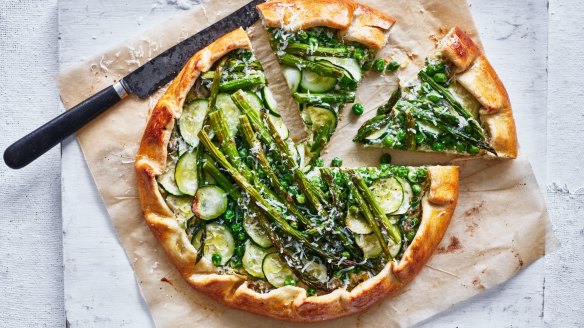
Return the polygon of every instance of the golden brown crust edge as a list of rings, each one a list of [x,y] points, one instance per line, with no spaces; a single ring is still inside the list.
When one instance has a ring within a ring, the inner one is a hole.
[[[484,109],[480,113],[481,119],[489,131],[491,145],[501,158],[516,158],[518,150],[516,129],[509,96],[502,82],[484,54],[466,33],[457,27],[453,27],[438,45],[438,55],[449,62],[457,75],[457,81],[477,99]]]
[[[422,219],[416,235],[414,239],[404,254],[401,260],[394,270],[394,273],[402,283],[408,283],[414,278],[425,265],[430,258],[442,239],[448,227],[457,204],[459,188],[459,171],[458,167],[451,166],[443,167],[437,166],[428,168],[431,181],[430,190],[428,196],[422,199]]]
[[[264,3],[257,6],[263,18],[265,26],[285,29],[291,31],[319,26],[325,26],[341,30],[340,36],[347,41],[354,41],[376,49],[382,48],[387,42],[386,34],[394,23],[394,19],[371,7],[348,0],[277,0]]]

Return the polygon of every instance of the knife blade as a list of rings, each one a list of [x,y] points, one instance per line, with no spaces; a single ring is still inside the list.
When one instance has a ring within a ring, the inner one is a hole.
[[[4,153],[4,161],[10,168],[17,169],[26,166],[124,98],[129,94],[134,94],[143,100],[173,79],[191,56],[221,36],[239,27],[249,27],[259,19],[259,14],[255,7],[266,0],[253,0],[238,10],[165,51],[132,72],[113,85],[104,89],[43,125],[9,146]]]
[[[122,85],[127,92],[134,94],[143,99],[147,97],[159,88],[172,80],[192,55],[220,37],[238,27],[249,27],[259,19],[259,12],[254,8],[265,0],[254,0],[233,13],[162,53],[134,71],[122,79]]]

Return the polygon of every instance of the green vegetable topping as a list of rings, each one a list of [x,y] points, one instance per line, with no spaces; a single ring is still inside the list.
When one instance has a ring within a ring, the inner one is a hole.
[[[387,153],[386,153],[382,155],[381,155],[380,159],[380,163],[383,164],[390,164],[392,159],[391,154]]]
[[[356,48],[354,51],[353,56],[357,61],[360,61],[364,59],[365,57],[365,52],[364,50],[360,48]]]
[[[324,165],[324,160],[320,157],[315,160],[314,165],[317,167],[323,167]]]
[[[393,60],[386,66],[386,70],[391,72],[395,72],[401,65],[400,63],[394,60]]]
[[[477,147],[473,145],[470,145],[467,150],[468,153],[472,155],[475,155],[479,153],[480,149]]]
[[[287,277],[284,282],[286,286],[296,286],[296,280],[292,279],[294,278]]]
[[[434,81],[436,81],[438,83],[442,83],[442,84],[446,82],[447,80],[447,78],[445,74],[443,73],[435,73],[433,77]]]
[[[388,135],[388,136],[384,138],[382,142],[383,142],[384,145],[390,148],[392,148],[396,145],[397,141],[397,139],[392,135]]]
[[[336,157],[332,159],[331,165],[334,167],[341,167],[343,162],[341,158],[337,157]]]
[[[219,253],[216,253],[212,255],[212,261],[213,265],[218,266],[220,266],[221,265],[222,257]]]
[[[316,294],[316,289],[315,289],[311,287],[307,289],[307,296],[315,296]]]
[[[352,110],[355,115],[359,115],[363,114],[364,110],[364,109],[363,105],[359,103],[355,103],[352,107]]]
[[[297,202],[300,204],[304,204],[306,201],[306,196],[303,194],[298,194],[296,197]]]
[[[441,142],[437,141],[433,143],[431,147],[432,149],[433,150],[438,152],[443,151],[445,147],[443,143]]]
[[[420,194],[422,190],[421,186],[418,184],[413,184],[411,187],[413,192],[416,196]]]
[[[373,66],[373,70],[377,72],[383,72],[386,66],[386,61],[383,59],[378,59],[374,61]]]

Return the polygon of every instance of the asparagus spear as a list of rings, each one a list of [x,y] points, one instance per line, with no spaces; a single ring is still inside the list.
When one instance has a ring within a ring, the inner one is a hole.
[[[243,136],[251,150],[250,153],[256,157],[263,171],[267,174],[272,187],[277,190],[281,198],[287,200],[284,203],[289,211],[293,213],[306,227],[313,227],[313,223],[301,213],[293,199],[293,198],[281,184],[278,178],[271,167],[267,157],[260,142],[255,136],[252,126],[247,116],[242,115],[240,118],[240,129]]]
[[[355,101],[355,92],[337,93],[328,93],[324,94],[316,93],[300,93],[296,92],[292,95],[298,103],[303,104],[317,104],[315,105],[326,103],[349,103]]]
[[[345,172],[343,172],[344,177],[347,182],[347,185],[352,195],[367,221],[371,227],[374,233],[378,239],[384,252],[389,259],[391,256],[385,239],[381,232],[380,228],[373,214],[367,205],[365,201],[358,188],[356,187],[349,174]]]
[[[432,78],[423,70],[418,73],[421,80],[428,83],[434,89],[443,96],[448,103],[454,108],[457,113],[467,119],[469,123],[473,128],[480,136],[480,140],[483,141],[485,140],[485,133],[480,125],[474,118],[453,96],[448,89],[439,84]]]
[[[391,116],[387,115],[378,115],[365,122],[359,129],[356,136],[353,140],[355,142],[360,142],[364,141],[366,137],[372,133],[377,131],[381,128],[388,124],[391,120]]]
[[[348,265],[356,265],[357,263],[351,260],[339,258],[337,255],[324,251],[322,245],[308,240],[305,233],[297,230],[290,226],[281,216],[278,210],[273,207],[265,198],[263,198],[258,190],[252,186],[250,182],[239,172],[235,169],[220,150],[214,145],[206,132],[202,129],[198,135],[201,142],[215,160],[225,168],[235,181],[251,198],[262,212],[270,219],[274,221],[288,234],[299,242],[308,249],[325,258],[330,261],[336,261]]]
[[[241,198],[241,194],[237,188],[232,183],[211,161],[205,160],[203,166],[203,170],[212,177],[221,188],[227,192],[227,193],[233,200],[237,201]]]
[[[231,98],[244,115],[247,115],[251,123],[255,128],[259,135],[260,139],[271,147],[273,143],[273,139],[267,131],[259,113],[254,109],[248,101],[245,93],[243,90],[239,90],[232,94]]]
[[[377,220],[380,221],[392,239],[396,244],[401,244],[401,235],[400,231],[398,227],[390,223],[378,202],[361,177],[356,171],[351,169],[349,172],[353,182],[357,187],[361,193],[364,199],[370,207]]]
[[[219,141],[221,147],[224,152],[227,156],[230,161],[248,180],[252,178],[253,173],[249,169],[243,162],[240,157],[234,139],[230,137],[229,129],[227,125],[222,111],[218,110],[209,114],[209,118],[212,126]]]
[[[213,79],[210,92],[209,101],[209,111],[212,111],[216,109],[216,101],[217,95],[219,92],[220,85],[222,72],[225,64],[227,60],[227,57],[224,57],[218,64],[216,69],[214,73]]]
[[[230,80],[221,84],[219,90],[222,92],[229,92],[241,89],[248,89],[256,86],[265,84],[266,80],[263,73],[255,73],[244,77],[237,79]]]
[[[392,110],[395,105],[400,98],[401,96],[401,88],[397,88],[391,95],[387,103],[381,106],[377,109],[377,115],[389,114]]]
[[[413,116],[410,112],[406,112],[405,115],[405,123],[406,127],[405,132],[406,134],[405,139],[405,143],[406,149],[411,150],[415,150],[416,148],[416,141],[415,137],[416,131],[416,127],[415,120]]]
[[[345,70],[339,67],[326,65],[318,62],[314,62],[307,60],[301,58],[290,54],[285,54],[278,57],[280,63],[289,66],[296,67],[301,70],[306,69],[313,71],[323,76],[332,77],[339,79],[345,76]]]
[[[349,49],[345,46],[342,46],[334,48],[317,46],[311,46],[311,45],[293,42],[288,44],[288,46],[283,50],[288,53],[301,56],[318,56],[341,57],[348,57],[351,53]]]

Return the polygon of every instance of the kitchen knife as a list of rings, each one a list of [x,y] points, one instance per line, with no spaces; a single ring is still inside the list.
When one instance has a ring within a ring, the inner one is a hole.
[[[173,79],[192,55],[223,35],[239,27],[249,27],[259,19],[259,15],[255,7],[265,0],[254,0],[231,14],[167,50],[143,65],[113,85],[106,88],[75,106],[17,141],[7,148],[4,153],[4,161],[10,168],[17,169],[26,166],[105,111],[123,99],[129,94],[134,94],[143,100]]]

